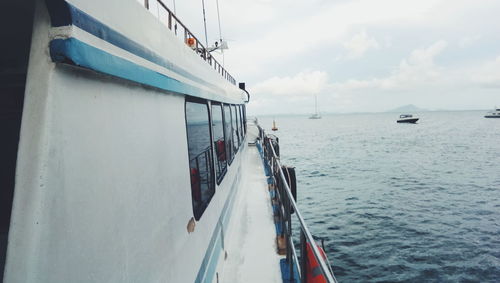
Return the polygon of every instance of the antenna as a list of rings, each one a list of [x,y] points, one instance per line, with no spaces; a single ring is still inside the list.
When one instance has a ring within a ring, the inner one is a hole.
[[[218,19],[219,33],[220,42],[221,46],[224,44],[222,39],[221,26],[220,16],[219,7],[219,2],[220,1],[216,0],[217,12]],[[221,50],[223,62],[222,66],[224,67],[225,65],[225,59],[224,52],[224,48],[221,48]],[[227,48],[227,42],[226,44],[226,50]]]
[[[206,1],[202,0],[203,13],[204,27],[205,33],[205,37],[206,45],[204,46],[208,47],[208,43],[207,28],[206,21],[205,6],[205,2]]]

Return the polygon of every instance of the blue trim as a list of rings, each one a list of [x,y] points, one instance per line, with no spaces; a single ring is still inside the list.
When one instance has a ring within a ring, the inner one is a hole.
[[[211,238],[210,242],[203,259],[195,281],[196,283],[207,282],[212,282],[214,277],[219,257],[223,249],[223,235],[227,229],[227,224],[231,215],[232,210],[237,189],[237,184],[241,175],[239,169],[237,176],[233,182],[231,186],[231,191],[229,196],[225,203],[218,221]]]
[[[284,283],[300,283],[300,278],[298,273],[298,269],[294,262],[292,265],[294,277],[292,281],[291,277],[290,266],[288,262],[287,262],[285,258],[284,258],[280,260],[280,268],[282,276],[282,279]]]
[[[113,55],[73,38],[67,39],[55,39],[50,42],[50,53],[51,57],[54,62],[67,63],[86,68],[150,86],[169,91],[198,96],[206,99],[215,100],[228,99],[220,97],[213,93],[182,82],[119,57]]]
[[[52,26],[56,27],[61,26],[74,25],[103,40],[135,55],[174,72],[196,82],[212,88],[218,92],[224,92],[223,89],[196,76],[150,50],[113,29],[81,10],[63,0],[46,0],[47,5],[51,19]]]

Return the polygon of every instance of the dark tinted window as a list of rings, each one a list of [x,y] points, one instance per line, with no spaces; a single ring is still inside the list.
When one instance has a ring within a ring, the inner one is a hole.
[[[233,132],[233,142],[235,150],[236,152],[239,146],[239,140],[238,133],[237,120],[236,109],[235,105],[231,105],[232,124]]]
[[[208,205],[215,191],[215,186],[212,161],[212,154],[208,105],[204,103],[188,101],[186,103],[186,118],[188,145],[189,162],[191,181],[191,187],[193,210],[196,221],[200,218]]]
[[[246,122],[247,124],[246,117],[246,107],[243,103],[242,107],[243,113],[242,112],[243,116],[243,121],[244,131],[246,135],[247,130],[247,126]]]
[[[242,116],[241,105],[239,105],[237,106],[238,120],[238,126],[240,138],[240,145],[243,141],[244,135],[242,123],[243,123]]]
[[[224,128],[222,111],[222,107],[220,104],[216,104],[212,103],[211,110],[212,108],[212,121],[213,141],[216,157],[216,172],[218,183],[221,181],[226,171],[227,163],[226,148],[224,134]]]
[[[231,119],[231,113],[229,105],[225,104],[223,105],[224,115],[224,125],[226,141],[226,156],[229,163],[231,163],[232,160],[234,155],[233,146],[233,142],[232,144],[233,138]]]

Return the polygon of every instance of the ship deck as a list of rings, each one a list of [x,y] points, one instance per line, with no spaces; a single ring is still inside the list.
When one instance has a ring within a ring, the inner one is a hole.
[[[232,230],[227,238],[226,245],[227,256],[220,282],[282,282],[279,262],[282,257],[277,254],[276,239],[276,233],[268,187],[261,157],[256,146],[249,145],[243,157],[242,166],[242,185],[231,220],[230,226]],[[248,141],[253,142],[258,135],[258,128],[254,125],[248,122]]]

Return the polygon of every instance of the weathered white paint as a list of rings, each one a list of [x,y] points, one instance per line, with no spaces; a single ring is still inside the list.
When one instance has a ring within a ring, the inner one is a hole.
[[[55,33],[51,29],[44,1],[37,1],[17,165],[15,194],[10,229],[4,282],[194,282],[217,221],[232,189],[241,189],[241,184],[236,182],[242,158],[247,152],[246,145],[240,149],[207,209],[191,234],[187,232],[186,225],[193,214],[192,210],[183,95],[164,92],[80,68],[52,63],[48,53],[48,44],[52,35],[64,36],[67,30],[61,29]],[[171,58],[227,90],[225,95],[240,98],[240,91],[222,78],[188,49],[170,42],[176,38],[160,35],[170,31],[159,30],[159,23],[134,1],[94,1],[71,1],[97,18],[116,23],[115,28],[161,53],[159,46],[172,47]],[[138,27],[127,28],[130,24],[130,17],[137,17]],[[143,32],[144,24],[150,32]]]

